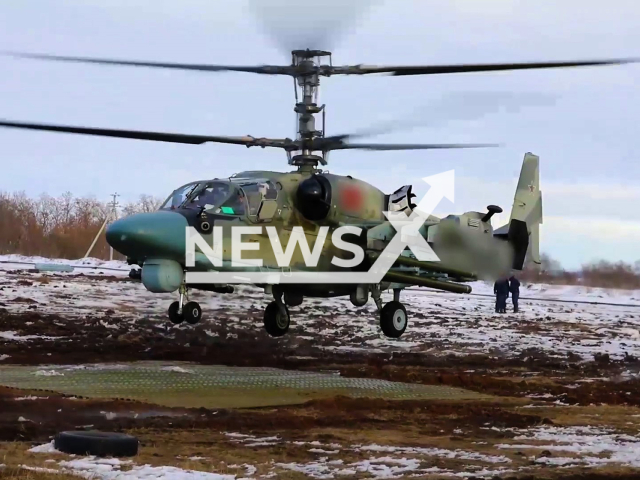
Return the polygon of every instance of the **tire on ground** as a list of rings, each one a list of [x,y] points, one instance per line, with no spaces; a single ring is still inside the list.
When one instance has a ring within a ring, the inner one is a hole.
[[[91,455],[101,457],[128,457],[137,455],[139,443],[135,437],[121,433],[89,431],[65,431],[57,434],[54,439],[54,447],[58,450],[67,454],[86,455]]]

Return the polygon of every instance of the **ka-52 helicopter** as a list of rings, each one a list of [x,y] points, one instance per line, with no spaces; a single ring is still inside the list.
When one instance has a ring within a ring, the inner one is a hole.
[[[0,121],[3,127],[197,145],[212,142],[285,150],[293,170],[285,173],[268,171],[244,171],[229,178],[194,181],[175,190],[156,212],[137,214],[120,219],[109,226],[105,236],[112,247],[127,257],[129,264],[141,266],[141,282],[150,292],[179,292],[179,299],[171,304],[168,313],[171,322],[196,324],[203,314],[198,302],[188,301],[188,288],[233,294],[233,284],[255,283],[275,298],[264,311],[264,327],[271,336],[283,336],[290,326],[289,306],[301,306],[305,297],[349,296],[354,306],[364,306],[372,297],[379,311],[381,331],[388,337],[399,338],[407,327],[408,314],[400,299],[400,292],[411,285],[467,294],[472,288],[464,283],[483,277],[505,273],[508,269],[522,270],[526,258],[539,264],[539,226],[542,222],[542,200],[539,184],[539,158],[529,152],[525,156],[508,224],[494,231],[490,218],[503,209],[490,205],[485,212],[469,212],[440,219],[429,214],[420,219],[419,234],[436,252],[440,261],[419,260],[412,249],[406,246],[377,281],[271,283],[267,281],[247,282],[242,274],[270,271],[321,275],[325,272],[347,272],[365,276],[396,236],[396,228],[385,212],[410,218],[417,210],[410,184],[388,194],[369,184],[349,176],[330,174],[317,167],[327,165],[329,151],[359,149],[374,151],[474,148],[488,145],[424,144],[382,144],[357,142],[358,135],[325,136],[324,107],[316,102],[321,77],[336,75],[423,75],[623,64],[636,60],[617,60],[529,63],[373,67],[367,66],[333,66],[330,52],[318,50],[293,50],[291,65],[235,66],[172,64],[27,54],[21,56],[51,60],[219,72],[228,71],[292,77],[296,88],[297,137],[281,139],[198,135],[92,128]],[[325,230],[315,266],[309,267],[302,251],[303,241],[292,252],[287,270],[279,266],[267,226],[275,228],[277,242],[287,246],[297,227],[315,248]],[[230,229],[240,226],[258,227],[244,240],[259,247],[245,252],[245,259],[262,260],[262,265],[234,266]],[[347,243],[360,247],[364,254],[354,267],[341,267],[331,258],[350,259],[329,234],[346,225],[358,228]],[[187,259],[188,227],[193,227],[212,249],[218,246],[222,262],[215,266],[200,243],[194,250],[194,257]],[[185,282],[189,275],[210,272],[233,273],[238,282]],[[381,291],[393,290],[393,300],[382,306]],[[322,113],[322,129],[316,129],[315,116]],[[222,237],[215,237],[215,227],[222,227]]]

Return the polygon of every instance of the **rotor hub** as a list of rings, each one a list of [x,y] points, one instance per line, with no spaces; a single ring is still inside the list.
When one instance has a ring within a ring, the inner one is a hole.
[[[331,56],[331,52],[319,50],[313,50],[307,49],[305,50],[294,50],[291,52],[294,57],[303,58],[311,58],[318,57]]]
[[[291,156],[289,163],[292,165],[298,166],[300,170],[307,170],[310,166],[313,170],[319,164],[326,165],[327,163],[324,157],[319,155],[315,155],[310,153],[305,153],[297,155]]]

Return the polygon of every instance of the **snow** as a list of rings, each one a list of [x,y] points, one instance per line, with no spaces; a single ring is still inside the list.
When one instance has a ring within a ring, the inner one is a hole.
[[[401,339],[387,339],[380,331],[373,301],[361,308],[353,307],[347,298],[323,299],[306,298],[302,306],[290,308],[294,322],[291,334],[322,349],[342,351],[388,352],[390,361],[396,351],[423,352],[439,356],[477,354],[507,357],[526,356],[538,351],[560,359],[569,355],[591,361],[594,355],[608,353],[613,360],[640,353],[640,291],[593,289],[577,286],[522,285],[520,313],[495,314],[492,285],[475,281],[473,295],[461,295],[410,288],[401,295],[409,313],[409,327]],[[0,256],[0,283],[2,287],[2,307],[11,312],[22,312],[30,305],[16,299],[33,299],[39,313],[56,313],[80,320],[89,314],[97,316],[106,328],[115,324],[105,311],[113,310],[131,333],[142,328],[152,329],[170,337],[180,331],[194,328],[188,325],[165,329],[167,307],[176,295],[150,293],[139,283],[105,281],[99,278],[57,272],[47,275],[48,283],[36,281],[42,274],[23,272],[17,275],[7,271],[26,268],[14,262],[63,263],[92,268],[81,272],[87,274],[127,275],[130,267],[121,262],[103,262],[92,258],[74,262],[15,256]],[[313,478],[335,478],[366,473],[373,478],[389,478],[435,474],[454,477],[489,477],[513,471],[513,462],[508,456],[483,453],[479,451],[430,447],[400,447],[389,445],[345,445],[317,442],[289,442],[278,436],[257,436],[231,432],[226,434],[230,442],[249,447],[267,447],[289,443],[308,447],[315,459],[305,463],[278,463],[271,466],[302,473]],[[507,454],[515,450],[526,451],[536,465],[591,467],[612,464],[640,468],[640,435],[625,435],[606,428],[542,426],[528,429],[510,429],[515,438],[501,439],[497,447]],[[232,295],[219,295],[207,292],[193,292],[191,297],[201,303],[204,312],[203,329],[218,337],[210,325],[224,320],[232,338],[239,332],[260,328],[247,310],[262,309],[271,299],[260,290],[240,285]],[[156,467],[90,457],[60,462],[61,471],[88,478],[109,480],[118,478],[212,480],[231,479],[236,476],[169,467]],[[0,342],[62,341],[58,338],[28,335],[38,322],[18,331],[0,331]],[[119,369],[128,366],[96,364],[64,367],[41,365],[34,375],[63,375],[68,369]],[[430,466],[444,459],[466,464],[464,471]],[[194,371],[168,363],[164,370],[180,376]],[[30,449],[35,453],[56,454],[52,442]],[[249,478],[258,471],[251,465],[239,465]],[[340,452],[349,452],[350,464],[335,458]],[[629,370],[621,376],[631,378],[638,373]],[[551,451],[553,456],[540,456],[543,450]],[[39,398],[30,396],[15,399],[25,401]],[[389,301],[392,295],[384,293],[383,302]],[[116,273],[105,270],[112,267],[121,269]],[[597,379],[584,378],[578,382],[589,382]],[[8,359],[9,355],[0,355],[0,361]],[[273,471],[265,477],[278,475]]]
[[[31,449],[27,450],[32,453],[62,453],[55,449],[53,440],[51,442],[31,448]]]
[[[55,370],[38,370],[34,372],[33,371],[33,375],[38,376],[64,376],[64,374],[59,372]]]
[[[133,466],[127,470],[121,470],[119,466],[129,463],[120,461],[116,459],[95,459],[93,456],[83,459],[59,462],[63,472],[69,473],[93,480],[110,480],[132,478],[130,479],[154,480],[236,480],[236,475],[225,475],[207,472],[192,470],[186,470],[175,467],[166,466],[154,467],[149,465]]]
[[[514,471],[509,469],[490,469],[483,467],[475,468],[471,465],[466,468],[472,471],[457,471],[436,467],[421,468],[421,460],[413,458],[372,457],[368,459],[346,464],[341,460],[328,461],[323,460],[306,463],[276,463],[275,465],[284,469],[299,472],[316,479],[332,479],[337,477],[354,476],[359,472],[367,472],[371,477],[380,479],[403,478],[410,476],[422,476],[432,474],[455,477],[488,477]]]
[[[635,436],[616,433],[613,429],[588,426],[584,427],[564,427],[546,426],[521,431],[513,430],[520,433],[513,438],[514,444],[497,444],[496,448],[507,449],[530,450],[546,450],[552,452],[561,452],[565,455],[561,457],[541,457],[536,459],[536,463],[563,465],[598,466],[608,464],[614,464],[632,467],[640,467],[640,435]]]
[[[547,301],[556,300],[562,302],[588,302],[609,303],[640,306],[640,290],[633,290],[611,289],[588,287],[576,285],[522,284],[520,292],[520,299],[535,298],[542,299]],[[480,281],[469,283],[473,290],[473,294],[489,295],[493,298],[493,284]]]
[[[513,462],[507,457],[457,449],[453,450],[440,448],[412,447],[401,447],[377,444],[344,446],[336,443],[327,444],[317,441],[287,441],[279,437],[260,437],[232,432],[222,432],[233,441],[248,447],[261,446],[270,446],[288,443],[300,446],[308,445],[315,447],[307,450],[312,453],[330,455],[346,451],[368,457],[348,464],[339,459],[329,460],[329,456],[323,456],[313,461],[304,463],[294,462],[274,464],[280,468],[302,473],[310,477],[320,479],[328,479],[348,475],[355,475],[359,472],[365,472],[375,478],[398,478],[404,475],[413,474],[421,475],[436,472],[429,469],[420,468],[423,461],[432,462],[434,457],[445,459],[453,459],[485,463],[489,466],[467,465],[467,469],[474,472],[457,472],[452,470],[440,469],[438,473],[449,476],[490,476],[511,471],[504,468],[487,468],[498,463],[509,464]],[[385,456],[371,456],[372,453],[385,454]],[[479,474],[477,470],[484,472]]]
[[[464,460],[482,461],[489,463],[510,463],[511,461],[508,457],[502,456],[486,455],[474,452],[436,448],[407,447],[382,446],[373,444],[371,445],[354,447],[353,450],[358,451],[369,451],[408,454],[416,454],[446,458],[456,458]]]
[[[127,478],[149,480],[235,480],[236,476],[189,470],[168,466],[155,467],[148,465],[136,465],[130,460],[122,460],[115,458],[105,458],[87,457],[82,459],[64,460],[59,462],[60,470],[26,466],[21,464],[21,468],[35,471],[51,473],[67,473],[93,480],[118,480]],[[53,442],[32,448],[28,452],[37,453],[59,453],[53,446]],[[255,473],[255,467],[246,464],[247,472]],[[121,466],[129,466],[129,470],[121,470]]]
[[[178,373],[191,374],[195,374],[195,372],[191,370],[176,366],[172,366],[168,367],[164,367],[160,370],[167,371]]]
[[[312,448],[312,449],[307,450],[312,453],[332,454],[336,454],[340,452],[340,450],[328,450],[316,448]]]
[[[3,339],[13,341],[23,341],[35,339],[46,339],[53,340],[61,338],[59,337],[42,336],[36,335],[31,335],[23,336],[14,331],[5,331],[0,333],[0,339]]]
[[[269,446],[276,445],[282,441],[281,437],[277,436],[263,437],[257,437],[250,435],[241,434],[232,432],[226,433],[225,431],[225,435],[232,438],[231,442],[236,443],[241,443],[248,447]]]
[[[27,256],[12,254],[10,255],[0,255],[0,268],[7,269],[34,268],[36,264],[45,264],[66,265],[74,267],[86,273],[92,272],[97,273],[101,271],[115,273],[121,272],[128,275],[131,267],[122,261],[107,261],[91,257],[73,260],[65,259],[54,259],[36,256]]]
[[[59,473],[61,472],[59,470],[40,467],[35,467],[24,465],[20,465],[20,468],[31,471],[42,473],[60,474]]]
[[[501,474],[528,471],[530,467],[496,467],[496,464],[513,465],[513,461],[505,456],[453,449],[418,447],[402,447],[372,444],[345,446],[341,449],[362,454],[378,454],[349,463],[339,459],[331,460],[326,456],[307,463],[275,463],[277,467],[301,473],[316,479],[331,479],[364,472],[375,478],[395,478],[436,474],[449,477],[490,477]],[[640,468],[640,435],[621,434],[610,428],[544,426],[525,429],[491,427],[494,431],[515,433],[510,443],[501,443],[494,446],[499,449],[529,452],[531,461],[539,465],[595,467],[611,464]],[[455,460],[463,460],[466,464],[463,471],[437,467],[423,468],[423,465],[433,465],[433,457]],[[308,451],[319,453],[330,453],[320,448]],[[555,453],[547,456],[539,455],[546,450]],[[312,442],[291,442],[298,445],[308,444]],[[248,435],[244,440],[251,439]]]
[[[233,442],[249,447],[257,443],[306,445],[314,446],[308,451],[319,454],[337,453],[341,450],[351,452],[350,461],[323,456],[307,462],[270,462],[270,467],[297,472],[316,479],[332,479],[364,473],[373,478],[385,479],[436,474],[448,477],[474,477],[487,478],[507,473],[528,472],[531,466],[514,467],[513,461],[505,456],[464,450],[433,447],[402,447],[390,445],[351,445],[325,444],[321,442],[287,441],[278,436],[262,437],[232,432],[222,432]],[[593,467],[608,465],[640,468],[640,435],[623,434],[609,428],[587,426],[579,427],[539,426],[525,429],[492,427],[496,432],[509,432],[506,442],[493,445],[497,449],[526,452],[533,465]],[[227,480],[236,479],[236,475],[226,475],[167,466],[138,465],[131,461],[108,458],[85,457],[85,458],[58,461],[59,473],[67,473],[94,480],[136,479],[159,480],[169,479],[186,480]],[[246,477],[254,476],[258,470],[256,466],[248,464],[237,465],[227,465],[227,469],[244,469]],[[52,442],[32,448],[29,452],[50,454],[57,453]],[[433,467],[435,459],[462,461],[462,467]],[[206,460],[206,456],[187,457],[193,461]],[[545,450],[553,453],[549,455],[540,455]],[[273,469],[268,476],[277,476]],[[326,448],[337,449],[330,452]],[[23,467],[34,469],[38,467]]]
[[[380,332],[378,315],[372,301],[362,308],[353,307],[348,298],[319,299],[306,297],[301,307],[292,307],[292,334],[325,350],[346,352],[357,351],[390,353],[399,350],[419,352],[440,356],[480,354],[505,357],[526,356],[531,352],[543,352],[553,357],[566,358],[569,354],[590,361],[596,353],[609,355],[612,361],[640,353],[640,291],[586,288],[579,286],[522,285],[519,313],[495,314],[491,284],[473,281],[474,292],[469,296],[425,289],[408,289],[400,296],[409,314],[409,327],[400,339],[389,339]],[[0,284],[4,285],[2,306],[11,312],[20,312],[28,308],[23,299],[30,299],[38,312],[60,314],[70,318],[81,318],[90,315],[99,317],[101,325],[114,330],[124,322],[130,324],[134,332],[138,320],[149,319],[166,326],[166,307],[177,298],[175,294],[157,294],[149,292],[140,283],[105,281],[94,270],[82,272],[96,276],[82,276],[59,273],[47,274],[48,284],[37,281],[43,275],[24,271],[17,275],[8,273],[10,264],[0,263]],[[210,292],[194,291],[190,294],[203,308],[203,331],[214,338],[220,335],[209,326],[222,319],[228,327],[227,338],[235,338],[238,332],[261,328],[246,311],[263,309],[271,299],[262,290],[241,284],[232,295],[221,295]],[[25,332],[0,332],[0,342],[67,341],[64,336],[57,339],[28,335],[30,326],[25,326]],[[94,258],[74,262],[82,266],[113,266],[128,267],[121,262],[101,262]],[[14,256],[0,256],[0,261],[50,261],[46,259]],[[165,332],[169,337],[177,331],[194,327],[182,325]],[[117,324],[109,318],[109,310],[119,317]],[[383,302],[390,301],[391,293],[384,292]]]

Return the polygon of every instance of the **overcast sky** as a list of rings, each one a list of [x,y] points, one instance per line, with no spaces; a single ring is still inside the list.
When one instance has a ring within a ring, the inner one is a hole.
[[[421,152],[334,152],[329,159],[330,172],[358,176],[388,192],[410,182],[421,196],[428,188],[419,178],[455,168],[456,202],[443,201],[435,213],[484,211],[487,204],[497,204],[506,209],[493,226],[506,222],[523,156],[528,150],[540,156],[543,199],[542,249],[572,268],[596,258],[631,261],[640,260],[640,165],[638,161],[640,106],[640,65],[609,67],[408,77],[371,76],[323,78],[320,102],[327,102],[327,134],[351,132],[393,120],[416,127],[372,139],[382,141],[503,143],[500,149]],[[32,0],[0,3],[0,50],[156,61],[229,64],[287,64],[291,42],[323,41],[322,28],[341,28],[331,44],[334,64],[428,64],[640,57],[640,3],[635,0],[374,0],[366,10],[362,0],[316,0],[317,7],[292,0]],[[295,136],[294,92],[289,78],[235,73],[206,73],[60,63],[0,57],[0,118],[77,125],[216,135]],[[172,189],[191,180],[227,176],[237,171],[255,169],[288,170],[284,152],[212,144],[195,146],[0,129],[0,190],[58,195],[65,191],[105,199],[116,190],[125,202],[145,193],[166,197]],[[282,3],[302,3],[285,16]],[[313,26],[311,35],[300,35],[299,27]],[[255,17],[268,15],[266,25]],[[277,39],[265,32],[281,31]]]

